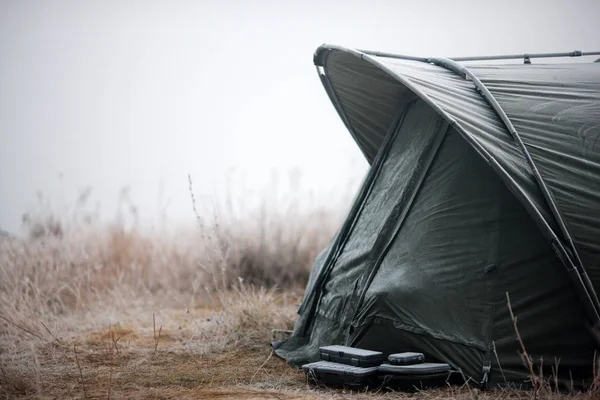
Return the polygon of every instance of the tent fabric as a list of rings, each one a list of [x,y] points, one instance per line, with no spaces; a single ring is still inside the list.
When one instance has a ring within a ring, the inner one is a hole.
[[[470,81],[452,71],[426,62],[373,56],[333,46],[321,46],[314,57],[324,86],[341,118],[372,167],[342,228],[314,263],[292,338],[275,345],[276,353],[296,366],[318,359],[318,346],[334,344],[354,345],[390,353],[405,351],[422,351],[430,358],[447,362],[479,381],[483,376],[483,364],[492,363],[491,383],[527,380],[527,374],[518,355],[514,329],[507,308],[506,291],[519,321],[520,332],[532,356],[549,360],[560,357],[561,379],[591,377],[596,341],[587,329],[595,293],[585,294],[570,282],[573,275],[556,247],[556,236],[562,239],[559,221],[564,222],[578,255],[564,253],[573,261],[579,256],[596,294],[600,289],[600,81],[600,64],[589,63],[467,66],[495,97],[516,129],[557,206],[559,214],[553,213],[521,149],[497,114]],[[498,360],[505,376],[498,374]]]
[[[600,243],[592,238],[599,237],[600,214],[597,210],[600,199],[600,142],[600,68],[594,63],[571,64],[473,66],[469,67],[494,95],[519,132],[553,194],[569,230],[576,240],[576,246],[597,291],[600,286],[600,263],[589,263],[600,250]],[[398,75],[403,76],[463,126],[467,132],[505,168],[555,231],[557,227],[522,153],[503,124],[470,82],[443,68],[415,61],[373,57]],[[384,96],[367,81],[355,78],[357,74],[371,75],[373,69],[378,70],[377,76],[384,72],[350,53],[338,51],[328,55],[328,71],[334,86],[339,88],[338,94],[348,105],[345,111],[353,123],[351,127],[359,145],[369,160],[376,154],[384,130],[378,125],[387,123],[391,114],[378,114],[370,112],[382,101],[402,108],[401,101],[409,101],[412,96],[397,96],[402,89],[388,89]],[[366,87],[371,98],[360,99]],[[393,82],[390,87],[404,87],[388,75]],[[400,100],[388,101],[394,93]],[[595,219],[590,221],[590,211]]]
[[[449,131],[403,226],[369,286],[364,302],[356,319],[357,331],[351,335],[349,343],[361,347],[383,346],[390,351],[404,351],[406,344],[395,337],[415,336],[410,341],[417,341],[424,335],[434,340],[435,346],[414,345],[436,358],[454,363],[469,354],[468,362],[455,365],[471,376],[478,378],[485,360],[496,363],[492,345],[494,341],[504,372],[518,370],[522,364],[515,351],[515,334],[509,315],[505,292],[509,291],[513,310],[519,317],[519,328],[530,353],[537,359],[553,360],[556,355],[572,369],[585,369],[593,358],[594,344],[583,326],[584,316],[564,274],[564,269],[523,208],[492,171],[455,131]],[[532,276],[544,276],[545,285],[531,280]],[[555,353],[555,349],[568,345],[570,350]],[[387,334],[377,334],[383,328],[388,328]],[[558,321],[555,315],[565,315]]]

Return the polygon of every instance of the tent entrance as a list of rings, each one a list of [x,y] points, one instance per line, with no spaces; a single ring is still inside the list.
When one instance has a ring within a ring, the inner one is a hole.
[[[311,278],[305,299],[300,308],[299,314],[308,314],[297,327],[296,331],[303,336],[309,333],[314,313],[331,320],[339,321],[340,327],[347,327],[356,311],[377,267],[380,256],[390,244],[408,212],[420,185],[447,131],[448,123],[424,102],[419,100],[409,104],[402,110],[396,127],[388,132],[387,145],[382,147],[358,196],[357,201],[331,247],[322,265],[316,265],[316,276]],[[348,335],[344,328],[342,337]]]
[[[426,103],[420,100],[408,106],[402,122],[397,128],[373,193],[367,201],[371,209],[377,210],[377,214],[361,215],[362,218],[377,218],[379,225],[365,263],[363,263],[351,296],[352,300],[345,311],[343,326],[349,326],[348,334],[352,334],[352,324],[363,304],[365,295],[386,256],[396,239],[427,175],[440,147],[448,132],[448,124]],[[358,231],[356,235],[358,240],[365,234]]]
[[[515,352],[515,333],[509,316],[505,293],[510,292],[513,310],[519,317],[519,328],[533,357],[551,359],[557,355],[572,367],[586,365],[593,352],[593,341],[581,327],[585,317],[572,290],[564,268],[524,207],[489,166],[479,156],[454,128],[446,130],[442,141],[402,221],[386,239],[386,247],[377,249],[378,260],[369,273],[371,280],[364,283],[362,300],[348,323],[348,335],[344,344],[388,352],[422,351],[430,358],[461,365],[467,376],[481,379],[483,366],[489,363],[496,364],[495,345],[505,371],[518,371],[522,364]],[[399,180],[382,189],[388,193],[394,193],[393,185],[408,187],[405,181]],[[565,332],[563,338],[549,332]],[[503,378],[494,375],[491,382],[497,382]],[[401,154],[390,152],[389,159]],[[392,162],[385,162],[392,169],[396,168]],[[569,338],[569,346],[565,346],[565,336]],[[522,375],[515,374],[514,379],[523,379]],[[556,321],[556,315],[562,315],[561,321]]]
[[[505,372],[515,371],[514,379],[523,379],[520,360],[515,358],[514,333],[506,305],[505,292],[510,292],[513,308],[520,317],[520,328],[533,354],[549,359],[556,355],[556,347],[568,337],[571,345],[558,355],[572,367],[589,364],[590,339],[581,327],[584,320],[559,260],[524,207],[493,170],[453,127],[449,127],[434,110],[420,99],[404,108],[380,150],[347,220],[332,244],[316,261],[292,339],[275,346],[277,354],[297,366],[318,359],[318,346],[341,344],[383,351],[387,353],[417,350],[425,353],[430,358],[458,364],[468,376],[479,379],[485,362],[495,363],[492,342],[496,345]]]
[[[362,301],[353,315],[350,332],[346,344],[369,348],[383,348],[387,351],[408,351],[415,348],[428,354],[430,358],[451,361],[468,354],[471,360],[469,375],[478,376],[485,362],[490,360],[495,309],[498,296],[494,275],[502,261],[500,242],[506,239],[499,228],[508,204],[511,210],[524,210],[495,174],[455,130],[450,128],[446,132],[437,152],[420,184],[414,198],[401,223],[386,239],[386,247],[379,250],[378,259],[363,288]]]

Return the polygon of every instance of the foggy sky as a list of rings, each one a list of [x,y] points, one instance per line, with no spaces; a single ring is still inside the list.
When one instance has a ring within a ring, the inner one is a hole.
[[[295,166],[302,173],[304,186],[327,200],[330,192],[341,191],[348,180],[365,172],[367,165],[327,98],[312,64],[313,51],[323,43],[421,56],[455,56],[600,49],[600,1],[294,1],[0,1],[0,228],[15,232],[20,230],[21,215],[36,204],[36,190],[44,193],[58,210],[73,204],[82,188],[91,187],[93,201],[99,203],[104,216],[112,216],[120,188],[131,185],[131,197],[143,216],[153,219],[163,209],[172,220],[193,220],[187,177],[192,174],[196,195],[209,197],[224,190],[230,170],[246,173],[233,184],[257,188],[270,180],[274,169],[284,175]]]

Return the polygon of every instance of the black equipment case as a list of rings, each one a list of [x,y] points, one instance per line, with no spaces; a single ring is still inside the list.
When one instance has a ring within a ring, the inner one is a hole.
[[[301,366],[308,378],[318,383],[322,383],[326,385],[350,387],[364,387],[376,382],[378,366],[368,367],[359,367],[326,361],[319,361]]]
[[[422,389],[441,386],[448,381],[452,372],[451,368],[448,364],[440,363],[421,363],[412,365],[401,365],[383,364],[378,367],[378,378],[386,385],[399,388],[403,390],[414,390],[416,387]]]
[[[405,365],[401,365],[383,364],[378,367],[380,373],[390,374],[397,375],[426,375],[444,373],[449,373],[451,369],[450,365],[445,363],[419,363],[421,364]]]
[[[329,361],[349,365],[360,367],[369,367],[378,366],[382,364],[384,360],[383,352],[374,351],[344,346],[334,345],[332,346],[319,347],[321,360]]]
[[[393,365],[411,365],[416,364],[423,363],[425,359],[423,353],[409,352],[400,353],[390,354],[388,358],[389,363]]]

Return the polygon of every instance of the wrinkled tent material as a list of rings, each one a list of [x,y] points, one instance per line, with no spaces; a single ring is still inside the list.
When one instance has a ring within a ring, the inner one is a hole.
[[[344,224],[328,246],[315,261],[291,339],[273,344],[277,354],[296,367],[318,359],[318,346],[337,344],[355,346],[384,352],[421,351],[429,359],[447,362],[477,381],[484,379],[486,366],[492,365],[488,383],[523,382],[529,378],[518,353],[518,345],[507,305],[507,292],[524,342],[531,357],[538,362],[543,357],[546,373],[560,359],[558,374],[564,382],[585,380],[592,376],[594,353],[599,346],[597,341],[600,280],[600,64],[591,63],[481,65],[432,59],[426,60],[391,58],[324,44],[314,56],[324,86],[342,120],[372,166]]]

